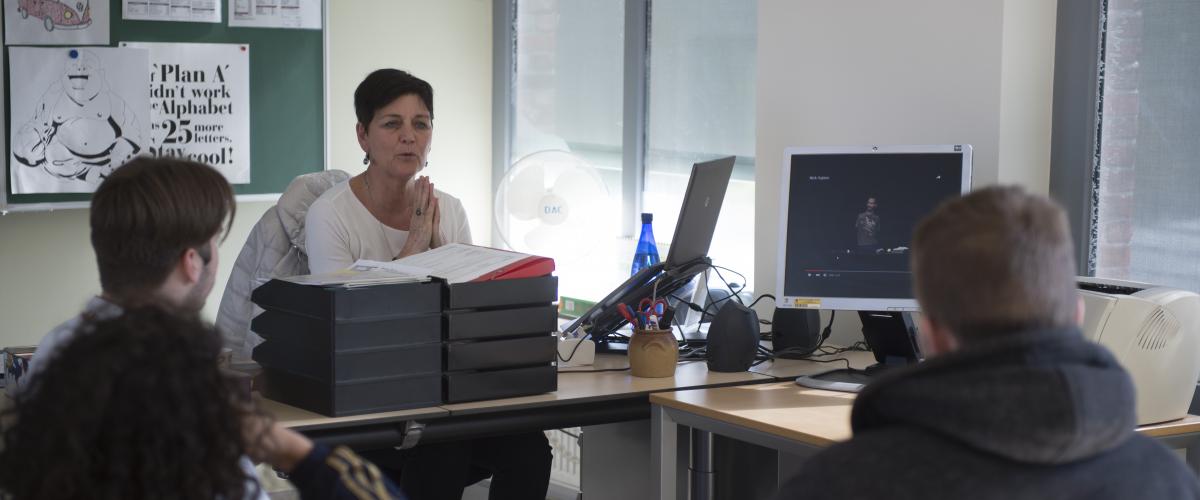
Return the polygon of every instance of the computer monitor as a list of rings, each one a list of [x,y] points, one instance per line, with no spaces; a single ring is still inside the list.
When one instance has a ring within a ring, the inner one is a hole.
[[[919,221],[947,199],[969,191],[971,183],[971,145],[940,145],[932,146],[879,146],[787,148],[781,178],[780,233],[777,275],[776,306],[780,308],[858,310],[864,324],[864,336],[879,362],[914,362],[918,358],[911,319],[903,313],[917,310],[909,265],[912,232]]]
[[[659,264],[645,268],[630,278],[565,328],[563,332],[573,332],[581,328],[601,344],[627,322],[617,311],[617,305],[622,303],[636,306],[640,300],[655,295],[665,297],[692,281],[695,276],[705,271],[711,265],[707,255],[735,160],[733,156],[694,164],[692,169],[667,259]]]

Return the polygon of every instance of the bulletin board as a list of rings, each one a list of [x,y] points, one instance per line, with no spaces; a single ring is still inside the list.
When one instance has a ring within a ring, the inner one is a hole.
[[[122,20],[121,0],[91,0],[93,4],[99,1],[109,1],[111,22],[109,47],[116,47],[122,42],[168,42],[245,44],[249,50],[250,124],[250,183],[234,185],[235,193],[242,199],[281,193],[292,179],[301,174],[323,170],[325,161],[325,30],[229,27],[228,22],[229,12],[225,9],[222,23],[139,21]],[[8,113],[4,113],[3,141],[5,153],[5,169],[0,184],[3,188],[0,210],[10,211],[47,210],[87,206],[91,193],[61,193],[13,194],[9,180],[12,167],[9,134],[13,126]],[[3,59],[4,109],[33,105],[25,102],[12,102],[10,88],[10,46],[5,45]],[[228,6],[227,0],[217,0]]]

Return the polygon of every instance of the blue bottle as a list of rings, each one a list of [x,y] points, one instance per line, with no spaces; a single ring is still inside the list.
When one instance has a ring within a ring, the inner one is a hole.
[[[642,227],[639,239],[637,245],[631,269],[631,276],[636,274],[645,268],[658,264],[660,260],[652,230],[652,219],[653,217],[651,213],[641,213]]]

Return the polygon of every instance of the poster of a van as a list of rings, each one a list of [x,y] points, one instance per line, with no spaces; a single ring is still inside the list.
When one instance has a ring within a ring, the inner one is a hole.
[[[91,23],[90,0],[19,0],[18,12],[23,20],[31,17],[41,20],[46,31],[53,31],[57,29],[80,29],[88,27]]]

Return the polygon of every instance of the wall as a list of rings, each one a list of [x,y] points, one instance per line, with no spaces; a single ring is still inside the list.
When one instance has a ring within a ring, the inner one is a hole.
[[[0,217],[0,339],[0,346],[36,344],[49,329],[79,312],[83,304],[100,290],[96,265],[89,238],[88,209],[32,213],[12,213]],[[204,318],[214,319],[229,272],[252,226],[273,203],[239,203],[234,225],[219,251],[219,271],[213,292],[203,312]]]
[[[355,140],[352,93],[359,80],[374,68],[390,66],[408,69],[431,82],[435,89],[436,130],[429,172],[438,187],[462,199],[471,221],[473,235],[477,242],[490,240],[491,4],[485,0],[453,0],[438,2],[380,0],[330,3],[329,92],[333,166],[356,173],[362,170],[361,153]],[[86,300],[99,292],[98,276],[89,240],[88,210],[67,210],[41,213],[13,213],[0,218],[0,346],[35,344],[52,326],[77,313]],[[240,203],[234,228],[220,250],[220,273],[202,315],[213,320],[229,273],[251,227],[273,203]]]
[[[459,198],[465,205],[475,243],[488,244],[491,236],[491,135],[492,51],[491,2],[487,0],[446,0],[434,2],[414,0],[327,1],[330,10],[329,80],[331,167],[357,174],[365,168],[362,164],[363,153],[356,140],[353,93],[358,84],[372,70],[387,67],[403,69],[430,82],[434,90],[434,137],[426,173],[438,188]]]
[[[757,93],[756,256],[755,280],[759,291],[774,293],[778,246],[779,182],[784,149],[789,146],[972,143],[975,187],[1000,182],[1017,182],[1044,193],[1048,186],[1050,100],[1054,31],[1054,3],[1041,0],[919,0],[900,2],[885,0],[759,0]],[[837,341],[857,341],[858,318],[845,313],[835,329]]]

